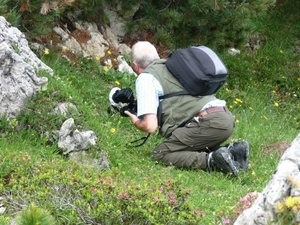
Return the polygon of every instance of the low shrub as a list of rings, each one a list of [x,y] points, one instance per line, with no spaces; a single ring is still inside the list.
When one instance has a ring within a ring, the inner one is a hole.
[[[201,219],[201,213],[199,209],[194,210],[190,208],[186,201],[189,195],[189,190],[183,189],[181,187],[180,181],[166,176],[162,173],[153,175],[153,177],[145,177],[141,180],[128,180],[120,175],[120,171],[116,169],[100,174],[91,169],[79,167],[75,162],[59,159],[61,158],[54,159],[49,163],[43,160],[32,158],[27,152],[12,153],[7,150],[0,153],[3,160],[3,168],[0,174],[0,191],[3,197],[3,204],[7,209],[6,211],[7,215],[11,215],[15,212],[21,211],[24,207],[33,203],[42,208],[37,214],[39,209],[32,205],[28,210],[21,213],[19,221],[28,221],[31,214],[37,216],[36,220],[40,220],[48,218],[42,209],[52,213],[56,221],[60,224],[163,224],[197,224]],[[148,182],[153,178],[156,182]]]

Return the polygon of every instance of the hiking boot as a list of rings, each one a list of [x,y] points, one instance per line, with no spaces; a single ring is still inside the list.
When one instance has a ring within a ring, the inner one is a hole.
[[[249,159],[249,144],[247,141],[243,141],[241,142],[237,142],[226,145],[225,147],[227,147],[232,156],[234,161],[237,161],[240,165],[240,170],[246,170],[248,169]]]
[[[208,154],[207,163],[207,167],[209,171],[215,170],[218,171],[222,172],[226,174],[230,173],[231,174],[237,177],[238,175],[238,170],[235,165],[237,165],[233,160],[228,148],[224,147],[220,147],[219,149],[215,151]]]

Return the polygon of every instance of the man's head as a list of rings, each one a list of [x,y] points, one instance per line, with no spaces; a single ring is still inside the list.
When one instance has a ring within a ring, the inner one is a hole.
[[[138,75],[144,71],[151,63],[160,58],[155,47],[149,42],[147,41],[140,41],[133,45],[131,52],[132,67],[133,69]]]

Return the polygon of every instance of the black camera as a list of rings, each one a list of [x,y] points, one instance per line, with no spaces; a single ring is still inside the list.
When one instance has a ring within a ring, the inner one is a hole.
[[[125,114],[125,111],[129,111],[131,113],[136,115],[137,113],[137,102],[134,98],[133,91],[129,88],[122,89],[116,88],[111,89],[110,98],[111,105],[115,108],[119,108],[120,114],[125,117],[129,115]]]

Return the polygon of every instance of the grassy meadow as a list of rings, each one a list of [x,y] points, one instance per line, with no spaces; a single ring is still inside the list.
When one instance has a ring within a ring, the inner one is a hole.
[[[40,54],[40,58],[54,70],[54,75],[40,74],[48,77],[49,81],[46,90],[38,93],[28,104],[28,110],[12,121],[0,120],[0,155],[1,168],[0,173],[0,200],[7,210],[0,216],[0,224],[7,224],[21,210],[33,203],[49,212],[58,224],[217,224],[226,224],[222,219],[229,218],[233,222],[236,215],[235,207],[239,200],[250,192],[261,192],[267,184],[279,161],[281,155],[276,150],[264,151],[265,147],[278,142],[292,142],[300,130],[299,104],[300,68],[300,16],[298,10],[291,10],[300,6],[288,6],[272,10],[266,18],[261,18],[256,21],[256,32],[260,37],[261,43],[259,49],[241,49],[241,53],[233,56],[226,51],[219,53],[230,72],[227,82],[215,96],[225,100],[235,117],[236,126],[232,135],[226,144],[234,141],[247,140],[250,144],[250,166],[248,171],[240,172],[238,179],[216,172],[209,173],[198,170],[184,170],[171,167],[166,167],[151,160],[150,151],[163,140],[158,134],[151,135],[146,143],[139,147],[127,147],[126,144],[147,135],[135,129],[128,117],[122,117],[117,113],[108,113],[109,103],[108,96],[111,89],[116,86],[121,88],[130,87],[134,89],[135,76],[110,69],[106,71],[95,58],[79,58],[74,62],[70,62],[60,57],[61,52],[55,53],[50,50],[49,54]],[[110,171],[97,171],[92,168],[80,166],[62,155],[57,145],[57,140],[50,141],[49,132],[60,129],[63,122],[70,117],[74,118],[77,129],[86,129],[94,131],[97,136],[97,144],[89,150],[95,157],[100,150],[106,151],[111,163]],[[61,116],[50,114],[58,102],[71,102],[77,105],[78,112],[72,112],[66,116]],[[155,200],[162,185],[170,192],[159,198],[166,203],[157,206]],[[124,203],[121,196],[126,193],[137,198],[134,203],[126,198],[131,203]],[[171,193],[176,194],[178,203],[183,202],[173,208],[169,202]],[[197,221],[190,218],[196,210],[199,216]],[[169,211],[180,209],[176,218]],[[108,184],[106,192],[101,190],[101,184]]]

